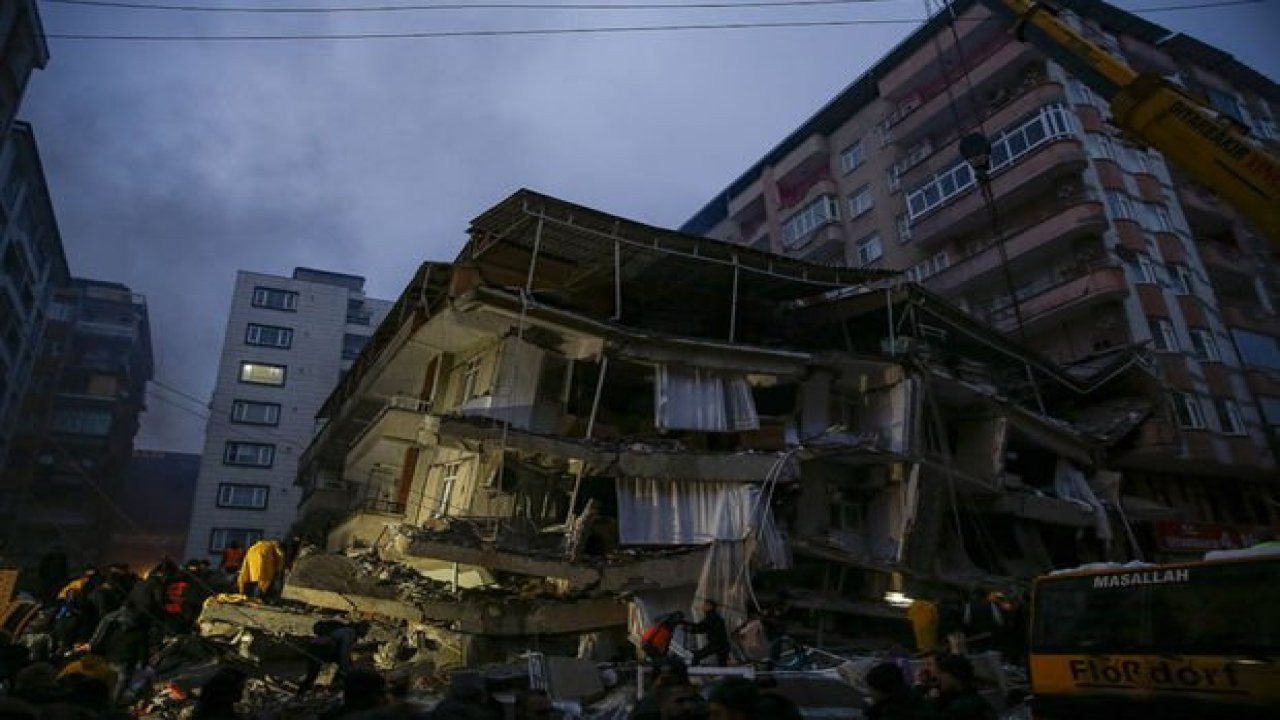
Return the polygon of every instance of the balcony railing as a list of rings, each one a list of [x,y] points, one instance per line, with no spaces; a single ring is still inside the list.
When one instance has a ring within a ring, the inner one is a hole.
[[[1018,289],[1019,306],[1025,329],[1031,329],[1064,311],[1077,310],[1126,295],[1129,290],[1123,269],[1103,261],[1083,264],[1056,277],[1048,277]],[[1009,298],[1006,294],[985,305],[974,309],[974,315],[1002,332],[1016,331],[1017,318]]]

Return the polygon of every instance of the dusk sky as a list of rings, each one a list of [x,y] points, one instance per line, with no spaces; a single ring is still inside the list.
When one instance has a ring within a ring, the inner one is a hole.
[[[818,28],[680,31],[637,34],[279,42],[163,42],[51,39],[49,67],[34,75],[21,113],[35,128],[72,272],[78,276],[125,282],[149,298],[157,381],[204,401],[211,393],[236,269],[286,274],[299,265],[365,275],[371,296],[394,298],[422,259],[452,259],[464,240],[467,220],[518,188],[526,187],[653,224],[676,226],[912,30],[910,23]],[[925,0],[887,0],[823,7],[633,11],[485,11],[283,15],[145,11],[40,2],[47,34],[308,34],[924,17]],[[1143,17],[1222,48],[1272,78],[1280,78],[1280,0],[1207,9],[1153,12]],[[137,447],[200,452],[206,408],[154,387]],[[168,0],[170,5],[356,6],[367,0]],[[1196,4],[1196,0],[1120,0],[1126,10]]]

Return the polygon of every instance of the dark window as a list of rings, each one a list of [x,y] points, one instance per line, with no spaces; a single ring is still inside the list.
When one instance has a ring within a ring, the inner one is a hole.
[[[348,361],[356,359],[369,340],[370,336],[350,334],[344,334],[342,352],[342,360]]]
[[[265,468],[271,468],[274,461],[275,445],[269,444],[246,442],[228,441],[225,446],[224,457],[224,464],[238,466]]]
[[[261,539],[265,532],[260,529],[232,528],[213,528],[210,534],[209,553],[220,553],[230,543],[234,541],[242,548],[246,548]]]
[[[363,300],[355,298],[348,299],[347,310],[347,323],[361,325],[370,325],[372,313],[367,309]]]
[[[246,327],[245,343],[249,345],[272,347],[286,349],[291,347],[294,332],[291,328],[250,323]]]
[[[276,403],[267,403],[243,400],[234,400],[231,415],[231,422],[245,424],[274,426],[279,424],[281,406]]]
[[[220,483],[216,505],[221,508],[256,509],[266,509],[268,504],[269,486],[229,483]]]
[[[259,286],[254,289],[252,300],[252,305],[255,307],[285,311],[296,311],[298,292]]]

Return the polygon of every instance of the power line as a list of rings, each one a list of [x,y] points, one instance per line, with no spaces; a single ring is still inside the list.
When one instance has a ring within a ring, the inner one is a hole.
[[[49,39],[152,42],[228,42],[329,41],[465,38],[612,34],[709,30],[781,29],[895,25],[919,25],[929,18],[862,18],[844,20],[669,24],[642,26],[610,26],[575,28],[541,28],[485,29],[391,32],[383,33],[281,34],[236,34],[214,35],[166,34],[49,33],[42,36]],[[1258,4],[1270,0],[1228,0],[1224,2],[1158,6],[1131,10],[1139,14]],[[982,22],[984,18],[956,18],[962,22]]]
[[[242,6],[178,5],[155,3],[131,2],[120,0],[43,0],[48,4],[59,4],[95,8],[206,13],[267,14],[391,13],[399,12],[488,10],[551,10],[612,11],[718,9],[745,9],[830,6],[893,2],[897,0],[746,0],[739,2],[643,3],[625,3],[615,4],[593,3],[497,2],[465,3],[445,3],[357,6],[284,6],[276,7]]]

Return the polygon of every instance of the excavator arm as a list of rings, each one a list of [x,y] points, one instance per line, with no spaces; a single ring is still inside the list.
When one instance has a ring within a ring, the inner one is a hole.
[[[1089,40],[1057,16],[1054,7],[1032,0],[982,0],[995,14],[1011,21],[1020,40],[1028,41],[1110,103],[1114,123],[1133,140],[1162,152],[1170,161],[1249,219],[1268,237],[1273,251],[1280,252],[1280,160],[1233,120],[1221,114],[1157,74],[1138,73]]]

